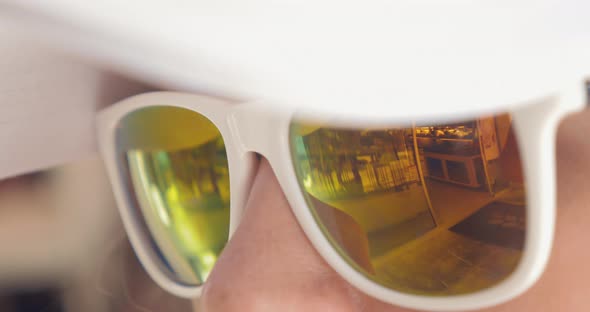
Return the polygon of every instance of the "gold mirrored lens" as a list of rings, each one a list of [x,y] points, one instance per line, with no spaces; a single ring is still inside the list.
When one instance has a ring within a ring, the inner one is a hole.
[[[519,151],[509,115],[505,114],[450,124],[424,124],[378,129],[349,129],[322,124],[307,123],[299,120],[292,121],[290,133],[291,149],[295,170],[306,201],[321,229],[333,246],[351,266],[379,284],[401,292],[424,295],[439,296],[471,293],[496,285],[511,274],[519,263],[524,247],[526,224],[526,203]]]
[[[130,191],[134,196],[136,205],[152,239],[154,247],[164,263],[181,282],[193,285],[200,285],[206,280],[228,239],[230,210],[229,181],[228,165],[223,138],[215,125],[205,117],[195,112],[182,108],[158,106],[141,109],[130,114],[121,121],[117,134],[119,152],[123,158],[122,162],[127,169]]]

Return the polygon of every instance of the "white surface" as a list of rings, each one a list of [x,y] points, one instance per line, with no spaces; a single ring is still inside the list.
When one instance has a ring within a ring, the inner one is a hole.
[[[551,250],[555,218],[556,179],[555,174],[555,135],[559,121],[565,114],[582,109],[586,105],[583,89],[581,86],[576,92],[559,97],[545,99],[516,110],[512,114],[523,161],[527,191],[527,221],[525,249],[519,266],[508,278],[498,285],[473,294],[445,297],[433,297],[405,294],[381,286],[354,269],[336,252],[318,226],[302,194],[293,169],[289,141],[290,114],[278,115],[251,104],[233,106],[212,98],[187,94],[168,92],[145,94],[124,100],[106,109],[99,114],[97,123],[101,153],[106,164],[121,215],[131,242],[140,260],[152,278],[163,288],[176,295],[186,297],[198,297],[202,288],[177,282],[165,267],[160,258],[152,248],[150,238],[141,225],[134,212],[133,202],[127,191],[126,179],[115,143],[115,131],[119,120],[129,112],[142,107],[172,103],[176,106],[197,111],[211,120],[219,129],[225,142],[230,172],[231,203],[230,212],[230,239],[240,221],[253,171],[252,152],[259,153],[268,159],[302,228],[320,255],[349,283],[367,294],[385,302],[414,309],[437,311],[456,311],[480,309],[504,302],[524,292],[539,278],[544,269]]]
[[[497,110],[559,93],[564,85],[582,83],[583,77],[590,74],[590,18],[590,2],[582,0],[452,1],[364,1],[360,2],[306,1],[191,1],[86,1],[56,0],[52,1],[2,0],[5,15],[40,36],[69,50],[173,89],[202,92],[247,100],[264,100],[275,107],[289,104],[335,114],[362,117],[383,117],[408,113],[442,115],[457,111]]]
[[[145,86],[65,56],[52,52],[38,44],[24,42],[8,35],[12,29],[0,28],[0,179],[13,175],[46,168],[91,155],[96,151],[94,124],[95,110],[130,95],[146,91]]]

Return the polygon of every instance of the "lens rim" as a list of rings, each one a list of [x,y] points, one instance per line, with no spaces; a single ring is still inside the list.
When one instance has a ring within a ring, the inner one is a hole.
[[[129,187],[125,164],[116,147],[118,125],[128,114],[143,108],[161,106],[184,108],[200,114],[211,121],[217,128],[225,144],[229,172],[230,194],[230,217],[228,241],[233,236],[241,215],[240,207],[244,205],[244,192],[236,191],[242,189],[249,174],[247,168],[253,167],[251,157],[238,157],[239,153],[227,120],[226,112],[233,106],[231,101],[203,96],[168,92],[156,92],[136,96],[124,100],[101,112],[97,117],[97,125],[99,132],[99,142],[100,150],[106,165],[122,220],[132,246],[142,264],[152,279],[167,291],[181,297],[190,298],[199,297],[204,285],[189,285],[181,282],[171,271],[153,247],[153,240],[147,226],[143,225],[144,221],[141,212],[135,207],[133,194],[127,191]]]
[[[329,240],[325,238],[308,208],[297,178],[290,150],[290,142],[283,142],[283,148],[290,151],[284,156],[289,160],[279,159],[273,160],[282,164],[276,168],[289,168],[290,172],[278,173],[280,179],[289,180],[280,184],[286,189],[297,189],[296,194],[288,193],[287,196],[300,223],[317,250],[332,267],[346,280],[364,293],[391,304],[413,309],[428,309],[434,311],[467,310],[486,308],[509,300],[523,293],[536,282],[545,268],[551,249],[555,216],[555,148],[554,139],[559,119],[571,111],[571,106],[562,106],[551,97],[539,101],[533,105],[510,110],[522,160],[524,180],[527,187],[527,225],[525,246],[520,263],[510,276],[497,285],[474,293],[441,297],[434,297],[403,293],[381,286],[354,269],[336,252],[325,252],[331,247]],[[350,123],[346,120],[339,119],[333,124],[345,126]],[[404,120],[400,117],[392,119],[391,123],[403,124]],[[289,130],[282,135],[289,141]],[[290,118],[284,127],[288,129],[291,122]],[[452,122],[453,120],[440,120],[439,123]]]

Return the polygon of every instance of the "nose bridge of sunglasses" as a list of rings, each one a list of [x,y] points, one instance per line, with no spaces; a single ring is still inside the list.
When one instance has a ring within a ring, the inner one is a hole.
[[[272,157],[272,154],[280,140],[281,135],[287,135],[288,124],[291,114],[290,110],[279,111],[268,107],[255,104],[243,104],[236,107],[233,112],[229,115],[229,121],[231,134],[236,140],[240,153],[255,152],[267,158]]]

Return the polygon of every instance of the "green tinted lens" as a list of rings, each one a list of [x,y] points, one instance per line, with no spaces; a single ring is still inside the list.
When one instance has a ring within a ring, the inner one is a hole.
[[[407,293],[436,296],[472,293],[496,285],[512,273],[520,261],[525,240],[526,208],[523,178],[518,147],[508,114],[449,124],[425,124],[414,126],[374,129],[349,129],[322,124],[314,124],[296,120],[292,122],[290,135],[293,163],[306,201],[322,231],[340,255],[354,268],[376,282],[388,288]]]
[[[228,239],[230,209],[228,163],[223,138],[215,125],[205,117],[195,112],[182,108],[159,106],[141,109],[127,115],[120,123],[117,134],[118,148],[128,172],[130,192],[134,195],[136,205],[142,216],[157,253],[162,257],[163,262],[180,281],[187,284],[196,285],[202,284],[206,280]]]

